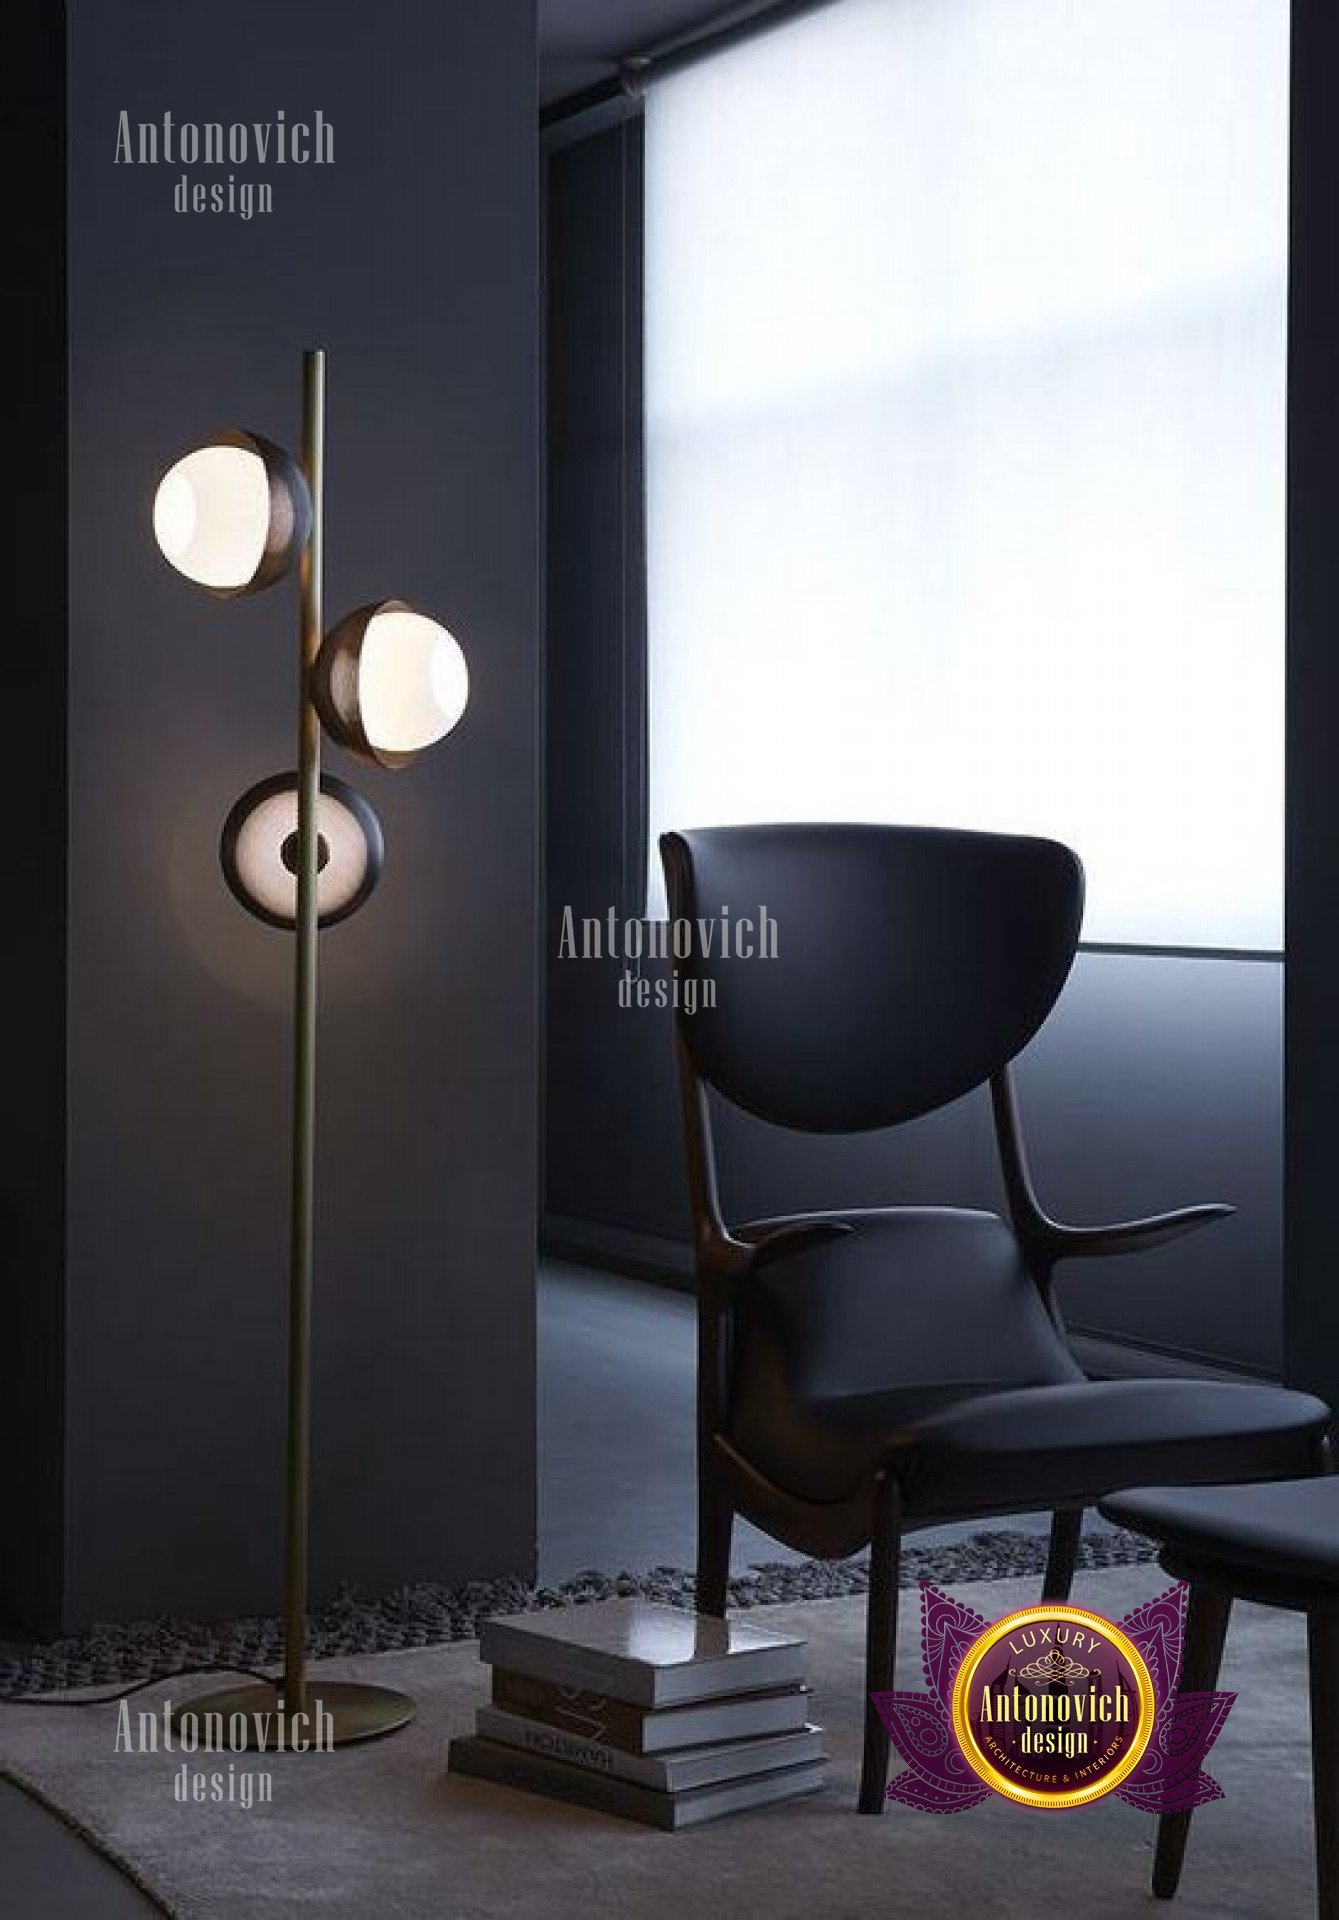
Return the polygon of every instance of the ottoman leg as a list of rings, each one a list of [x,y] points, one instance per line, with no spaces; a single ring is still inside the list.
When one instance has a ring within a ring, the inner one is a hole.
[[[883,1476],[875,1497],[866,1621],[865,1734],[858,1806],[860,1814],[879,1815],[883,1810],[890,1754],[889,1735],[870,1697],[873,1692],[892,1692],[895,1672],[901,1516],[890,1477]]]
[[[1043,1600],[1065,1602],[1069,1600],[1072,1588],[1077,1552],[1082,1533],[1083,1509],[1056,1509],[1052,1515],[1048,1556],[1043,1588]]]
[[[1216,1686],[1231,1606],[1231,1597],[1199,1586],[1191,1586],[1188,1606],[1184,1656],[1178,1692],[1212,1691]],[[1191,1812],[1163,1813],[1159,1822],[1152,1882],[1152,1891],[1159,1899],[1171,1899],[1177,1891],[1190,1830]]]
[[[1339,1920],[1339,1612],[1327,1608],[1311,1612],[1308,1617],[1314,1821],[1319,1920]]]

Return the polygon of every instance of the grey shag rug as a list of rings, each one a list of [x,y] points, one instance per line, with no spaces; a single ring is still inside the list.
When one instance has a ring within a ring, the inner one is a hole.
[[[309,1654],[321,1659],[405,1651],[477,1637],[481,1620],[493,1615],[580,1604],[617,1595],[640,1595],[665,1604],[692,1607],[695,1576],[685,1568],[657,1567],[642,1575],[586,1573],[554,1586],[533,1586],[514,1578],[452,1587],[425,1581],[372,1597],[346,1590],[311,1615],[309,1626]],[[51,1642],[0,1648],[0,1701],[75,1689],[121,1687],[183,1673],[277,1668],[283,1658],[283,1622],[275,1615],[207,1621],[164,1618],[101,1627]],[[910,1589],[927,1580],[941,1586],[1026,1577],[1044,1571],[1047,1541],[1041,1536],[1001,1530],[980,1533],[956,1545],[903,1548],[899,1584]],[[760,1564],[730,1582],[730,1604],[737,1608],[832,1599],[863,1593],[868,1587],[868,1568],[859,1561]],[[1151,1543],[1131,1533],[1104,1531],[1084,1535],[1077,1566],[1093,1570],[1138,1564],[1156,1557]]]
[[[246,1756],[273,1781],[268,1805],[183,1804],[175,1788],[184,1764],[200,1778],[200,1766],[174,1750],[116,1752],[117,1708],[64,1711],[19,1703],[0,1709],[0,1767],[134,1877],[172,1920],[448,1920],[592,1920],[593,1914],[640,1920],[860,1920],[883,1914],[926,1920],[1150,1920],[1151,1817],[1109,1796],[1071,1816],[1037,1817],[997,1796],[948,1821],[895,1805],[879,1820],[855,1815],[864,1721],[864,1596],[774,1608],[768,1624],[807,1641],[806,1664],[830,1753],[827,1790],[672,1835],[446,1771],[449,1740],[470,1729],[488,1686],[475,1642],[317,1665],[312,1676],[394,1685],[417,1700],[417,1719],[392,1738],[322,1756]],[[1306,1643],[1298,1615],[1242,1604],[1228,1636],[1222,1683],[1238,1698],[1209,1764],[1227,1799],[1197,1811],[1175,1920],[1315,1920],[1306,1723]],[[1115,1620],[1167,1587],[1167,1575],[1139,1565],[1080,1574],[1078,1601]],[[12,1887],[22,1862],[5,1860],[0,1906],[5,1916],[103,1912],[96,1901],[61,1905],[59,1883],[44,1881],[27,1902]],[[1010,1581],[952,1586],[966,1603],[995,1618],[1038,1597],[1036,1574]],[[921,1688],[918,1606],[902,1606],[897,1667],[903,1687]],[[157,1720],[179,1682],[167,1679],[137,1703]]]

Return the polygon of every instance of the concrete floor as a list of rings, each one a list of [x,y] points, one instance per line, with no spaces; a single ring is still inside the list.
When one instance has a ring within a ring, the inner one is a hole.
[[[546,1267],[539,1286],[540,1578],[555,1581],[587,1569],[643,1571],[655,1565],[692,1566],[695,1552],[694,1456],[694,1307],[690,1297],[664,1288],[555,1263]],[[141,1920],[159,1910],[47,1811],[14,1787],[0,1781],[0,1914],[20,1920]],[[740,1522],[734,1537],[734,1567],[799,1557]],[[926,1541],[964,1537],[972,1527],[948,1527],[918,1536]],[[1006,1523],[1044,1532],[1044,1518]]]

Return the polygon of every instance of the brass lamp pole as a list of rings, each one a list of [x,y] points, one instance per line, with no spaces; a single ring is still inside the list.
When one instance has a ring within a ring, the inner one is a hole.
[[[294,1033],[290,1241],[284,1697],[291,1710],[306,1710],[305,1674],[310,1492],[311,1315],[314,1268],[314,1168],[319,935],[317,920],[318,841],[317,818],[321,757],[319,721],[310,694],[311,677],[322,638],[324,503],[325,355],[316,348],[303,356],[302,464],[311,500],[311,530],[299,563],[300,609],[298,699],[298,847],[294,992]]]
[[[228,1688],[178,1706],[175,1721],[194,1720],[200,1734],[217,1715],[234,1746],[239,1715],[250,1745],[298,1752],[389,1733],[414,1717],[414,1701],[390,1688],[310,1678],[306,1662],[310,1493],[311,1331],[314,1273],[316,1081],[319,932],[359,907],[379,876],[383,854],[380,826],[369,804],[344,782],[321,776],[321,724],[341,746],[383,767],[401,767],[458,723],[468,698],[468,674],[460,647],[445,628],[396,599],[362,606],[323,638],[324,493],[326,362],[323,349],[304,353],[301,465],[261,436],[228,431],[174,463],[160,483],[154,506],[154,533],[167,560],[220,599],[263,589],[297,561],[300,587],[298,767],[295,774],[274,775],[248,790],[228,816],[220,849],[225,876],[236,897],[261,920],[295,933],[285,1565],[285,1654],[282,1680]]]

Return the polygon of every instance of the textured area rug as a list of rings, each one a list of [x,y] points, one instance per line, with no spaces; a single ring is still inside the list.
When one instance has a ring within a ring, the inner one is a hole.
[[[863,1602],[856,1596],[777,1607],[767,1623],[803,1635],[832,1758],[830,1786],[818,1796],[671,1835],[445,1773],[448,1738],[468,1728],[485,1692],[485,1673],[471,1644],[329,1663],[320,1672],[401,1686],[419,1699],[419,1718],[403,1733],[359,1749],[271,1758],[272,1804],[182,1803],[173,1795],[181,1756],[114,1752],[117,1708],[63,1711],[23,1705],[0,1708],[0,1763],[124,1863],[177,1920],[279,1920],[311,1913],[352,1920],[587,1920],[594,1913],[663,1920],[700,1912],[718,1920],[862,1920],[888,1913],[928,1920],[971,1912],[987,1920],[1123,1920],[1150,1914],[1151,1819],[1110,1798],[1076,1813],[1036,1816],[997,1799],[950,1819],[891,1807],[877,1821],[853,1813],[862,1720]],[[1241,1606],[1234,1619],[1223,1680],[1240,1698],[1209,1764],[1228,1797],[1198,1813],[1177,1911],[1181,1920],[1299,1920],[1312,1911],[1304,1631],[1294,1616]],[[1147,1565],[1090,1573],[1079,1578],[1075,1599],[1115,1618],[1167,1584]],[[992,1618],[1037,1597],[1036,1578],[952,1588]],[[921,1685],[916,1606],[902,1608],[898,1684]],[[150,1691],[133,1705],[152,1712],[181,1687]],[[231,1764],[253,1770],[260,1756],[239,1755]]]
[[[317,1658],[394,1652],[475,1638],[486,1616],[579,1603],[619,1594],[637,1594],[685,1608],[694,1604],[694,1576],[683,1568],[661,1567],[642,1575],[589,1573],[557,1586],[537,1587],[515,1580],[475,1583],[456,1589],[424,1582],[371,1598],[347,1591],[312,1616],[309,1649]],[[275,1616],[210,1621],[162,1619],[102,1627],[51,1643],[0,1649],[0,1700],[68,1689],[118,1686],[195,1671],[276,1667],[282,1658],[282,1622]],[[910,1588],[928,1580],[942,1586],[1039,1574],[1044,1568],[1047,1542],[1038,1536],[1000,1529],[951,1545],[903,1548],[900,1585]],[[731,1606],[742,1608],[859,1594],[868,1589],[867,1567],[860,1561],[761,1564],[731,1581]],[[1133,1534],[1104,1530],[1084,1536],[1077,1564],[1092,1569],[1140,1563],[1154,1557],[1153,1545]]]

